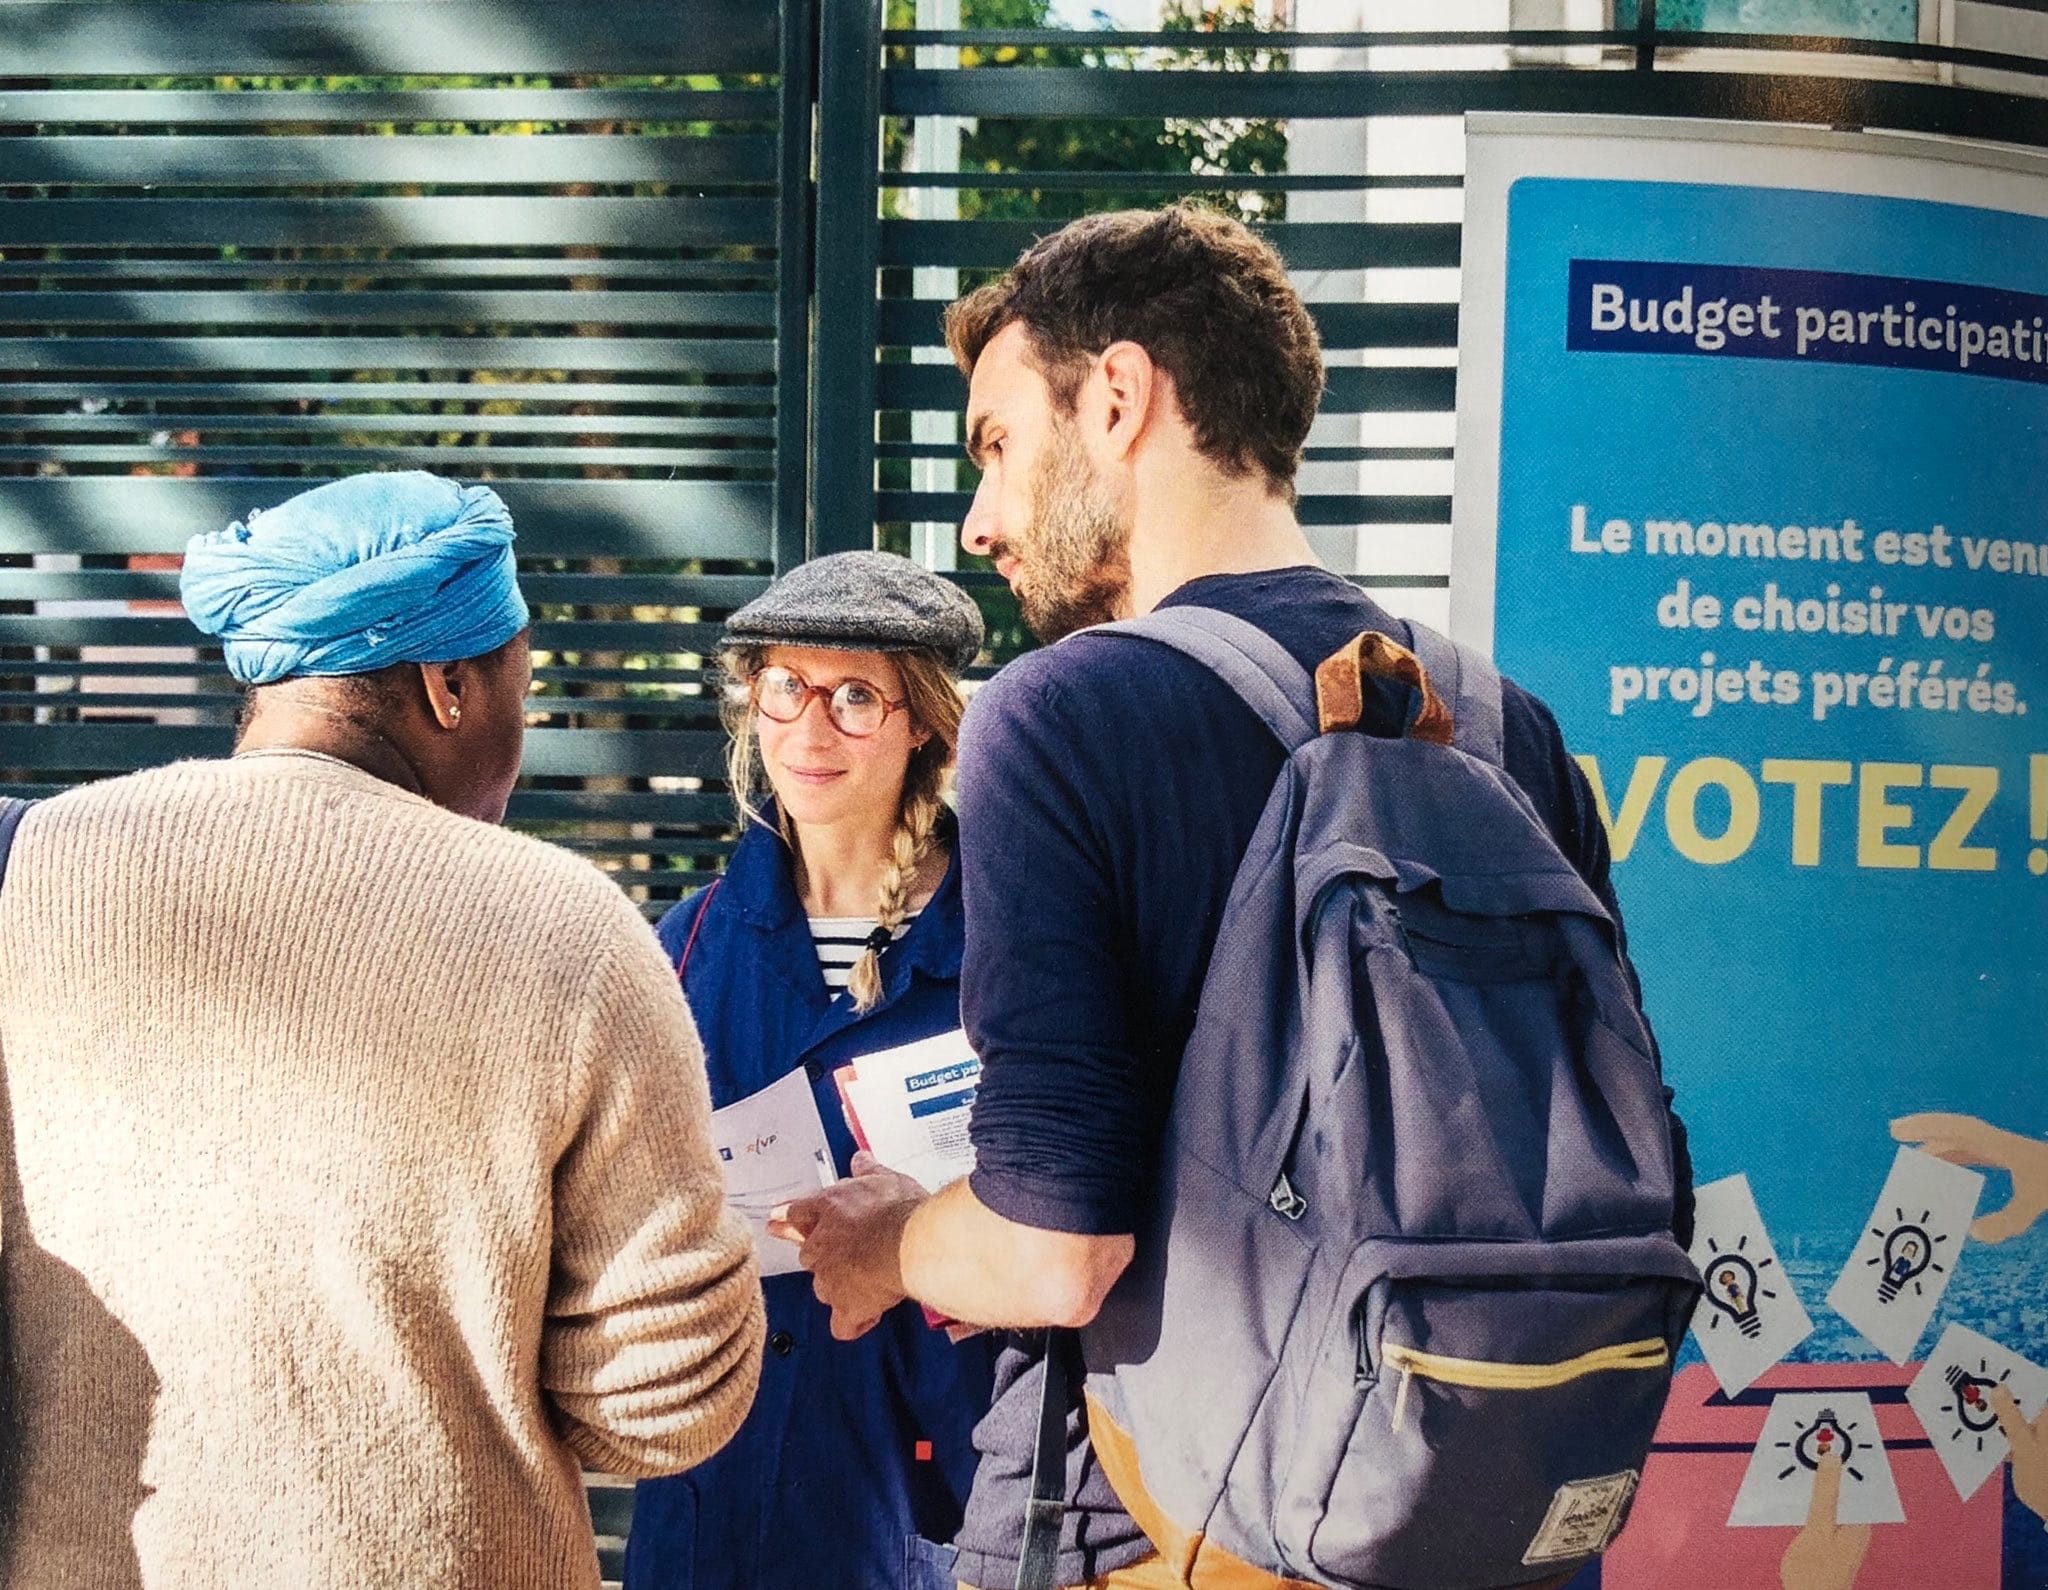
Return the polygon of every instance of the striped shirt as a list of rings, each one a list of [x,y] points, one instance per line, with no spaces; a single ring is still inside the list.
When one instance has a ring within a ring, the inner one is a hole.
[[[825,983],[835,996],[846,988],[853,965],[865,951],[868,939],[878,926],[878,919],[871,917],[831,917],[813,916],[807,919]],[[912,910],[892,932],[892,942],[903,937],[919,913]]]

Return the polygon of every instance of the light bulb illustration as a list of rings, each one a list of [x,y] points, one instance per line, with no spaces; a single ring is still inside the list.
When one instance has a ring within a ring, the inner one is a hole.
[[[1851,1460],[1859,1444],[1852,1433],[1860,1426],[1856,1424],[1842,1425],[1832,1408],[1821,1408],[1811,1425],[1801,1428],[1794,1438],[1776,1443],[1779,1448],[1789,1451],[1793,1459],[1777,1476],[1781,1480],[1790,1476],[1800,1467],[1817,1470],[1820,1459],[1832,1453],[1840,1457],[1847,1475],[1859,1481],[1864,1477]]]
[[[1930,1236],[1924,1225],[1930,1218],[1932,1211],[1923,1211],[1916,1222],[1907,1218],[1903,1209],[1895,1209],[1896,1222],[1889,1230],[1874,1227],[1871,1232],[1881,1240],[1880,1253],[1866,1260],[1866,1265],[1882,1265],[1882,1271],[1877,1290],[1880,1303],[1891,1304],[1909,1284],[1916,1296],[1923,1295],[1919,1277],[1931,1270],[1941,1274],[1945,1268],[1934,1260],[1936,1247],[1949,1239],[1946,1235]]]
[[[1711,1236],[1707,1243],[1713,1255],[1704,1272],[1706,1299],[1717,1312],[1709,1320],[1709,1329],[1717,1328],[1724,1313],[1745,1337],[1755,1339],[1763,1329],[1757,1300],[1776,1298],[1778,1294],[1767,1287],[1763,1272],[1774,1266],[1774,1260],[1768,1257],[1753,1263],[1744,1253],[1749,1238],[1745,1233],[1733,1249],[1723,1252]]]
[[[1984,1451],[1986,1438],[1998,1429],[1998,1420],[1990,1398],[1991,1391],[2011,1374],[2009,1367],[1992,1379],[1986,1360],[1979,1359],[1979,1373],[1972,1374],[1958,1365],[1950,1365],[1943,1373],[1954,1394],[1953,1405],[1958,1427],[1949,1434],[1951,1442],[1974,1436],[1976,1451]]]

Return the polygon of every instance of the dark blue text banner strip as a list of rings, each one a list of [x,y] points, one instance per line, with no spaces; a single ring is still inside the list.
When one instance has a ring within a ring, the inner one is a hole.
[[[1579,351],[1679,354],[1921,369],[2048,384],[2048,296],[1955,283],[1833,272],[1688,263],[1573,259],[1569,267],[1568,349]]]

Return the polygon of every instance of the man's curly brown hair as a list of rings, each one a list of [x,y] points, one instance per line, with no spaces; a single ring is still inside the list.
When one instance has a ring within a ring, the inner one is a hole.
[[[1234,477],[1259,472],[1272,492],[1292,500],[1303,447],[1324,390],[1324,368],[1317,330],[1274,249],[1240,221],[1185,202],[1159,210],[1098,213],[1079,219],[1033,245],[1006,274],[952,304],[945,315],[946,342],[963,372],[969,375],[991,339],[1015,322],[1026,326],[1032,355],[1062,413],[1072,413],[1091,358],[1118,341],[1136,342],[1168,374],[1199,451]]]

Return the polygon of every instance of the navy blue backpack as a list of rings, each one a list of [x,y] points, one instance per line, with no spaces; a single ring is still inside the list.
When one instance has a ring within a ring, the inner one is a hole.
[[[1081,1338],[1091,1439],[1116,1492],[1172,1568],[1196,1590],[1280,1585],[1368,1590],[1468,1590],[1560,1581],[1611,1543],[1625,1519],[1700,1282],[1674,1235],[1674,1147],[1657,1065],[1611,918],[1502,767],[1501,680],[1488,661],[1416,625],[1413,652],[1369,631],[1309,675],[1268,635],[1231,615],[1179,607],[1095,631],[1178,648],[1223,676],[1292,750],[1241,865],[1221,924],[1161,1150],[1157,1207],[1130,1268]],[[1418,706],[1402,739],[1355,733],[1368,675],[1404,680]]]

